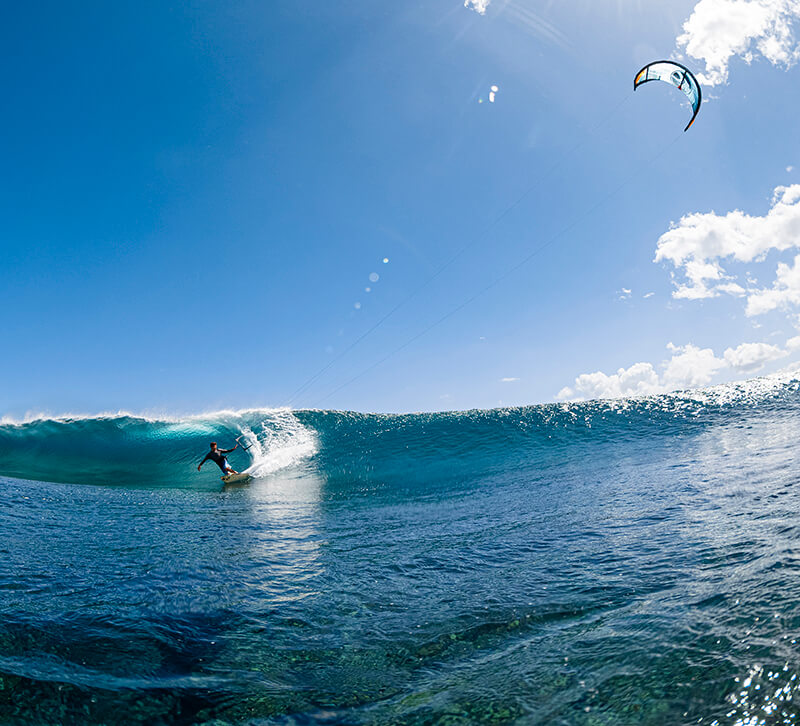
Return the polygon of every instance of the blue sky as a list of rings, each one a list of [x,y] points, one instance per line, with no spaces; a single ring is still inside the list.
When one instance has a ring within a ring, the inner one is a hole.
[[[355,0],[341,3],[165,2],[18,5],[8,10],[0,32],[6,73],[2,139],[0,303],[5,313],[0,415],[118,410],[183,412],[285,404],[382,411],[486,407],[657,391],[747,377],[792,364],[799,356],[800,267],[793,262],[800,246],[800,154],[796,130],[800,93],[795,6],[788,0],[493,2],[465,7],[461,0],[389,4]],[[681,132],[691,113],[680,93],[661,83],[632,92],[632,79],[644,62],[679,57],[700,74],[706,101],[689,133]],[[343,356],[350,345],[399,305],[399,309]],[[332,362],[309,387],[292,394]]]

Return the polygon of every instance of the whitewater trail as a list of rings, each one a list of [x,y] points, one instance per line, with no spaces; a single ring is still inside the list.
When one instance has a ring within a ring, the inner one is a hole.
[[[248,451],[253,461],[244,471],[254,477],[263,477],[294,465],[312,457],[317,451],[317,440],[314,432],[307,428],[287,409],[280,409],[272,412],[254,430],[246,425],[242,429],[242,441],[249,447]]]

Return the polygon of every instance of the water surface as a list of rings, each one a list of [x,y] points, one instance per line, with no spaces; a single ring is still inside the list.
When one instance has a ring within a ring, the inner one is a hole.
[[[347,723],[720,724],[795,723],[799,709],[794,704],[800,659],[800,491],[796,453],[800,432],[800,384],[790,376],[686,394],[647,399],[457,413],[391,416],[312,411],[245,411],[163,421],[123,416],[4,423],[0,432],[0,716],[3,723]],[[211,437],[225,444],[242,433],[254,447],[231,462],[255,473],[249,485],[224,490],[211,466],[195,472]]]

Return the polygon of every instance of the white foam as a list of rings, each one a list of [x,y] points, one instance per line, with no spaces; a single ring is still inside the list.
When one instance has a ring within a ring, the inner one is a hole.
[[[313,456],[318,450],[317,440],[313,431],[307,428],[287,409],[269,411],[260,425],[260,431],[254,431],[248,428],[243,428],[243,439],[249,449],[253,462],[244,472],[256,477],[262,477],[297,464]]]
[[[677,392],[667,395],[673,397],[689,398],[703,404],[718,405],[757,403],[774,395],[788,384],[800,378],[800,368],[795,364],[769,375],[710,386],[705,388]]]

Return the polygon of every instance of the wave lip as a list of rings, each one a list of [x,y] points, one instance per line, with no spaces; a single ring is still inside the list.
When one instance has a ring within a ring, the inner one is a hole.
[[[20,426],[28,424],[50,421],[55,422],[67,422],[99,420],[134,419],[152,423],[186,423],[219,420],[252,416],[277,414],[283,412],[292,412],[288,407],[272,408],[253,407],[241,409],[221,409],[197,413],[172,414],[147,412],[137,413],[122,409],[97,413],[66,413],[54,414],[47,412],[29,412],[20,418],[7,415],[0,416],[0,426]]]

